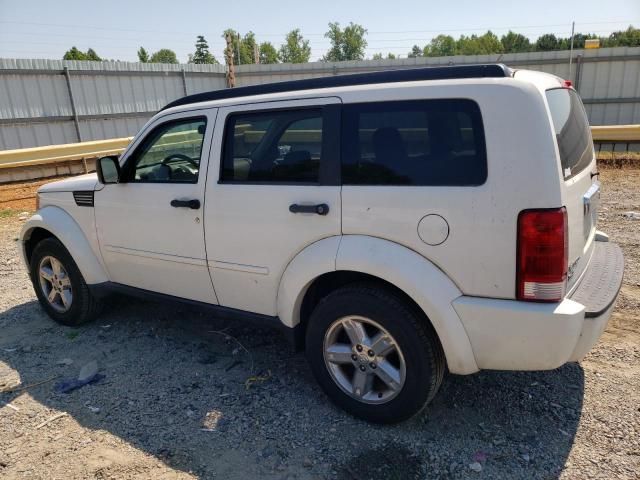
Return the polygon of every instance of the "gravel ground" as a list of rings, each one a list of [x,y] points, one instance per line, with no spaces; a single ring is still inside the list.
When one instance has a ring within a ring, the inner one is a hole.
[[[20,384],[24,386],[45,382],[18,392],[0,393],[0,478],[135,478],[308,479],[517,478],[638,478],[640,466],[640,223],[621,216],[627,210],[640,211],[640,170],[604,170],[602,178],[605,189],[599,226],[624,247],[628,266],[621,300],[601,341],[583,362],[548,372],[484,372],[470,376],[448,376],[434,402],[421,416],[397,426],[376,426],[354,419],[331,405],[316,384],[302,354],[293,353],[279,333],[234,325],[186,308],[115,297],[97,322],[78,329],[57,326],[39,308],[18,254],[16,238],[21,224],[15,213],[0,214],[0,346],[0,390]],[[62,378],[75,377],[82,365],[96,359],[104,379],[67,394],[54,393],[54,384]],[[482,469],[478,472],[469,467],[476,461]]]

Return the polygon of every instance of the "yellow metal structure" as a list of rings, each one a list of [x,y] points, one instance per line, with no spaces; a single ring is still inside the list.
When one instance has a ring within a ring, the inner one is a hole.
[[[38,147],[22,149],[0,151],[0,169],[52,164],[65,161],[80,161],[91,158],[97,158],[108,155],[120,154],[130,142],[132,137],[114,139]]]
[[[591,128],[593,140],[600,143],[625,143],[640,142],[640,125],[619,125],[615,126],[592,126]]]

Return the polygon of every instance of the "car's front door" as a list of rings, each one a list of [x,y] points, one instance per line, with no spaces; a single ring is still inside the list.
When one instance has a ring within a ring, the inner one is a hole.
[[[111,281],[146,290],[209,303],[217,303],[206,261],[203,225],[204,194],[207,162],[217,110],[209,109],[164,116],[159,118],[147,127],[121,160],[121,182],[105,185],[95,193],[95,206],[97,231],[101,252]]]
[[[276,315],[276,302],[279,283],[286,266],[304,248],[324,238],[341,234],[341,210],[339,176],[339,136],[340,100],[332,97],[235,106],[220,108],[213,143],[208,178],[205,232],[208,261],[219,302],[224,306],[269,315]]]

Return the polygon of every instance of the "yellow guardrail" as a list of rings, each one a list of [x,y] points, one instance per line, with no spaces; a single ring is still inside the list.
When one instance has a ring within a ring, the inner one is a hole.
[[[592,126],[591,128],[593,140],[599,142],[640,142],[640,125],[620,125],[618,126]]]
[[[82,160],[89,158],[94,158],[121,153],[129,143],[133,137],[120,138],[59,145],[0,151],[0,169],[51,164],[66,161]]]
[[[76,161],[121,153],[134,137],[121,138],[59,145],[0,151],[0,169],[45,165],[68,161]],[[619,126],[591,126],[593,140],[599,142],[640,142],[640,125],[623,125]],[[301,137],[313,136],[314,132],[302,131],[297,135]],[[245,132],[250,136],[261,132]],[[183,135],[188,132],[178,132]]]

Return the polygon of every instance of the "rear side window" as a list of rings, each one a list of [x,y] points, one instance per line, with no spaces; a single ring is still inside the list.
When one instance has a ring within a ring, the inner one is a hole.
[[[342,146],[342,178],[344,184],[359,185],[380,185],[465,186],[484,184],[487,176],[487,164],[484,131],[479,107],[474,101],[462,99],[445,100],[427,100],[354,104],[343,106]]]
[[[221,181],[225,182],[272,183],[317,183],[319,179],[319,169],[322,153],[323,118],[321,109],[303,109],[288,111],[284,110],[233,115],[228,118],[225,131],[225,141]]]
[[[560,88],[545,91],[551,115],[563,171],[565,179],[569,179],[589,166],[593,157],[593,145],[587,117],[578,94],[572,89]]]

